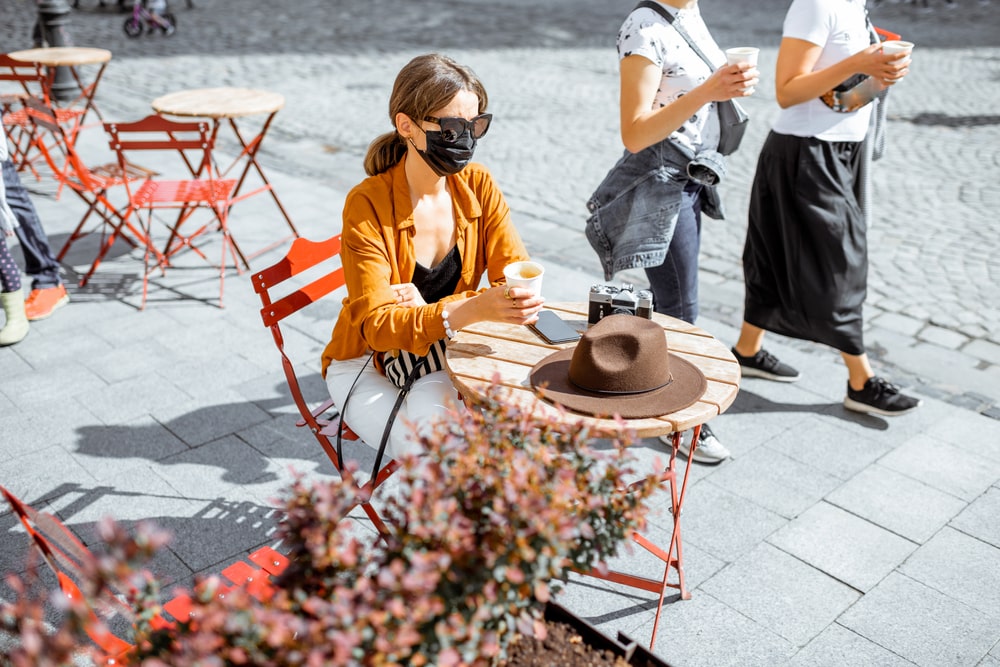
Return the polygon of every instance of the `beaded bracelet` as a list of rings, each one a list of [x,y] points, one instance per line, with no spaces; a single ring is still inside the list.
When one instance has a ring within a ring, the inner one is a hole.
[[[451,327],[449,320],[449,314],[445,308],[441,314],[442,318],[442,322],[444,327],[447,338],[450,339],[454,337],[455,333]]]

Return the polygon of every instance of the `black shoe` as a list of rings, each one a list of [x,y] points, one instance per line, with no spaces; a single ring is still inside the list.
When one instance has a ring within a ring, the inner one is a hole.
[[[801,377],[798,370],[780,361],[773,355],[762,348],[752,357],[745,357],[736,352],[735,348],[731,348],[732,352],[740,364],[743,377],[757,377],[782,382],[795,382]]]
[[[890,416],[902,415],[912,411],[921,405],[921,400],[901,393],[900,389],[883,378],[873,377],[867,380],[862,390],[858,391],[853,389],[848,382],[844,405],[846,409],[858,412]]]

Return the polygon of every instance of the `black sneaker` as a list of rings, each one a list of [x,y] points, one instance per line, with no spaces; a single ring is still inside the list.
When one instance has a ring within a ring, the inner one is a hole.
[[[898,387],[880,377],[873,377],[868,379],[862,390],[858,391],[851,388],[849,382],[847,388],[847,395],[844,400],[845,409],[863,413],[871,413],[886,416],[895,416],[905,414],[921,406],[922,400],[901,393]]]
[[[731,348],[732,352],[740,364],[743,377],[757,377],[780,382],[795,382],[801,377],[798,370],[780,361],[772,354],[761,348],[753,357],[745,357],[736,352],[735,348]]]

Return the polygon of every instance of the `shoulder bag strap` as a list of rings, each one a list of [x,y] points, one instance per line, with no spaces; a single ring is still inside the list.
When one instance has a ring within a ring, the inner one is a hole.
[[[387,419],[376,455],[371,477],[373,483],[379,472],[389,436],[396,417],[406,396],[409,392],[413,383],[417,378],[417,370],[427,362],[425,358],[415,367],[408,377],[404,385],[398,392],[392,409]],[[342,467],[345,465],[342,450],[342,438],[346,409],[354,389],[364,369],[364,365],[353,381],[343,405],[340,409],[340,421],[338,425],[336,448],[338,458]],[[365,365],[372,359],[374,353],[366,360]]]
[[[690,36],[676,21],[674,16],[661,5],[651,0],[643,0],[636,5],[636,9],[644,7],[654,10],[662,16],[678,33],[688,44],[691,48],[709,67],[711,71],[715,71],[716,67],[712,62],[696,44]]]
[[[340,466],[343,468],[345,464],[342,449],[342,440],[344,424],[346,417],[346,409],[354,389],[364,369],[372,359],[375,353],[373,351],[365,361],[352,383],[345,398],[343,406],[339,406],[340,420],[338,424],[336,444],[336,452]]]
[[[391,430],[399,410],[403,401],[408,394],[413,384],[418,378],[418,374],[421,367],[429,363],[426,357],[416,364],[408,376],[403,386],[398,392],[393,408],[388,417],[379,446],[374,463],[372,473],[372,481],[376,478],[381,466],[384,453]]]

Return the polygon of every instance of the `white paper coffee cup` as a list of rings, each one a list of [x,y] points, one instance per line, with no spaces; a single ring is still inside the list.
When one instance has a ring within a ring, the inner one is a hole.
[[[732,65],[746,62],[756,69],[760,49],[755,47],[735,47],[726,49],[725,53],[727,60],[727,64]],[[744,89],[744,92],[749,94],[755,92],[753,87]]]
[[[504,270],[507,285],[513,287],[521,287],[529,289],[535,295],[541,295],[542,280],[544,273],[544,267],[539,263],[531,261],[521,261],[512,263],[506,266]]]
[[[898,40],[886,41],[881,43],[882,53],[891,55],[903,53],[904,54],[909,54],[914,49],[914,43],[908,41]]]
[[[725,53],[727,60],[727,64],[736,64],[746,62],[756,67],[760,49],[755,47],[735,47],[726,49]]]

